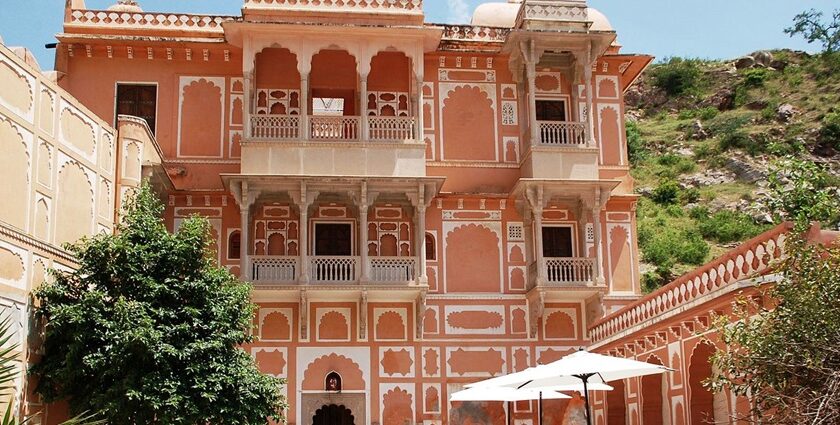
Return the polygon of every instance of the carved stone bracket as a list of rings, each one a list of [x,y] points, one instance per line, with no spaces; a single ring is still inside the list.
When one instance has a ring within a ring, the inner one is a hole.
[[[424,290],[420,292],[420,293],[416,301],[416,320],[416,340],[423,340],[423,318],[424,318],[427,305],[427,292]]]
[[[308,340],[308,308],[307,290],[301,290],[300,295],[300,301],[299,310],[300,322],[301,340]]]
[[[536,297],[529,300],[530,322],[530,338],[537,338],[540,320],[541,320],[544,314],[545,300],[545,293],[540,290]]]
[[[367,339],[367,322],[368,300],[368,294],[366,289],[361,292],[360,298],[359,327],[360,325],[359,331],[360,339],[365,340]]]

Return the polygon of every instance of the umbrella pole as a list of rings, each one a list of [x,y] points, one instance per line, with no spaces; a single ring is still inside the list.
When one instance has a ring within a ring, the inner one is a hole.
[[[581,375],[575,375],[582,380],[584,389],[585,409],[585,413],[586,421],[587,425],[592,425],[590,413],[590,405],[588,391],[588,379],[595,374],[585,374]]]
[[[543,404],[542,391],[540,391],[539,394],[538,408],[539,416],[539,420],[538,424],[541,425],[543,424]]]
[[[507,420],[508,425],[512,425],[512,414],[513,416],[512,407],[512,402],[509,401],[507,404],[508,410],[508,422]]]

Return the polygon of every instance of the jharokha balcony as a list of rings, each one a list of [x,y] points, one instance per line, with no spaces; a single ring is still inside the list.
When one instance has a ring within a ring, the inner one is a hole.
[[[300,258],[291,256],[252,256],[250,260],[251,281],[256,285],[289,285],[310,283],[315,284],[335,284],[339,285],[368,283],[373,284],[398,284],[409,285],[415,282],[418,276],[417,272],[418,262],[416,257],[374,257],[366,260],[367,275],[364,280],[362,274],[362,258],[357,256],[316,256],[308,258],[309,270],[308,274],[304,276],[300,265]]]
[[[308,116],[305,120],[295,115],[259,115],[251,117],[251,139],[264,141],[277,140],[346,141],[355,141],[364,140],[378,142],[401,142],[417,140],[418,136],[416,119],[412,117],[340,116]]]

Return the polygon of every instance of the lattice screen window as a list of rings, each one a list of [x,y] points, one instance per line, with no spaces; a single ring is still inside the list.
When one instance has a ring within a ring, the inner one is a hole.
[[[507,241],[524,241],[524,236],[523,223],[519,222],[508,222],[507,225]]]
[[[289,89],[257,89],[257,105],[256,112],[260,115],[300,115],[300,91]]]
[[[586,242],[590,242],[590,243],[594,242],[594,227],[592,223],[587,223],[585,233],[586,231]]]
[[[368,116],[397,116],[404,117],[410,115],[410,110],[409,97],[407,92],[390,92],[374,91],[368,93],[368,100],[366,110]]]

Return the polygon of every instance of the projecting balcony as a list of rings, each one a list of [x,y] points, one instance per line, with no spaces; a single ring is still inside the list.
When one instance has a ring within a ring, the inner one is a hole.
[[[410,285],[414,283],[417,276],[417,257],[370,257],[367,262],[367,278],[363,279],[361,266],[361,258],[356,256],[313,256],[308,258],[308,276],[299,276],[302,272],[300,265],[300,258],[296,256],[254,256],[250,258],[252,282],[258,287],[262,285],[296,285],[308,281],[310,285],[353,285],[365,283],[388,285]]]
[[[589,286],[596,284],[595,265],[595,258],[559,257],[543,257],[540,261],[533,263],[530,268],[531,276],[535,279],[531,286],[562,288],[562,287]]]
[[[582,122],[556,121],[540,120],[536,122],[535,136],[529,151],[524,158],[522,171],[525,178],[533,178],[581,180],[598,180],[598,149],[588,143],[587,124]]]
[[[371,117],[349,116],[307,116],[308,126],[308,134],[302,131],[301,117],[294,115],[257,115],[251,117],[251,138],[262,141],[304,140],[321,141],[357,141],[364,140],[378,142],[389,142],[396,143],[417,140],[416,121],[414,117]]]
[[[540,146],[565,146],[574,147],[586,145],[585,123],[579,122],[549,121],[538,121],[539,140]]]

